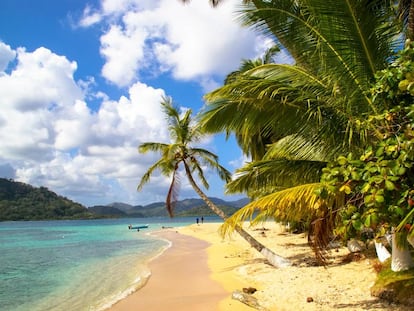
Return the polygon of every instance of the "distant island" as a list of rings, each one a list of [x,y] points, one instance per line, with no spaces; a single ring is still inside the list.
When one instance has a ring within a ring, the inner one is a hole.
[[[87,208],[80,204],[72,201],[67,198],[60,196],[44,187],[37,188],[27,184],[8,179],[0,178],[0,221],[13,220],[40,220],[63,219],[85,219],[96,218],[96,215],[90,212]]]
[[[113,203],[106,205],[97,205],[88,208],[65,197],[59,195],[51,191],[45,187],[36,187],[9,179],[0,178],[0,221],[37,220],[82,219],[107,218],[146,217],[168,217],[165,207],[165,202],[158,202],[145,205],[137,205],[135,206],[123,203]],[[187,216],[208,216],[214,214],[201,199],[184,199],[176,203],[175,215],[178,217]],[[223,209],[226,214],[230,215],[249,202],[247,198],[235,201],[227,201],[216,198],[210,198],[216,205]]]

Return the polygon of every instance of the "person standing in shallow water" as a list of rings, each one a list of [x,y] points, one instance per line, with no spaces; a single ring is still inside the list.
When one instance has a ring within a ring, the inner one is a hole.
[[[199,218],[196,218],[196,222],[198,226],[199,224]]]
[[[204,221],[204,217],[202,215],[201,220],[202,225]]]

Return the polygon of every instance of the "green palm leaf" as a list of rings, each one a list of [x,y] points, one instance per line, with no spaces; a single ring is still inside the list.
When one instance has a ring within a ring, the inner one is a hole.
[[[320,183],[312,183],[293,187],[267,195],[248,204],[231,216],[225,222],[220,228],[220,233],[224,236],[229,234],[235,230],[240,224],[247,220],[253,225],[260,223],[270,218],[279,221],[283,221],[287,222],[292,221],[300,222],[305,220],[310,222],[311,226],[308,233],[308,239],[309,243],[314,250],[317,258],[322,263],[326,263],[326,249],[332,237],[332,233],[336,223],[336,215],[339,209],[344,205],[345,199],[344,195],[331,193],[326,195],[323,199],[316,193],[320,187]]]
[[[316,193],[320,186],[319,182],[297,186],[273,193],[251,202],[228,218],[221,229],[222,233],[229,233],[239,224],[247,220],[251,221],[251,224],[254,225],[270,218],[276,219],[280,221],[299,221],[310,218],[315,219],[323,216],[327,208],[335,208],[343,206],[344,198],[333,194],[323,199]]]
[[[236,178],[226,185],[226,193],[233,193],[248,192],[255,197],[267,194],[271,191],[279,190],[299,185],[305,182],[315,182],[319,181],[322,169],[327,163],[317,161],[284,159],[280,158],[279,159],[255,161],[246,165],[236,171]]]

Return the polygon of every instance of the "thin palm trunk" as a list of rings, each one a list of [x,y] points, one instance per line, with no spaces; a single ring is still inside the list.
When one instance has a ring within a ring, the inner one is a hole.
[[[274,252],[266,247],[252,236],[240,226],[237,226],[235,230],[239,233],[241,237],[245,239],[249,244],[250,246],[254,248],[264,256],[269,262],[269,263],[278,268],[281,268],[291,266],[291,262],[287,259],[274,253]],[[184,162],[185,171],[188,178],[192,187],[214,213],[224,220],[228,218],[226,214],[211,201],[198,186],[194,180],[191,173],[190,169],[186,163]]]
[[[410,40],[414,40],[414,1],[411,1],[409,10],[408,23],[408,37]]]

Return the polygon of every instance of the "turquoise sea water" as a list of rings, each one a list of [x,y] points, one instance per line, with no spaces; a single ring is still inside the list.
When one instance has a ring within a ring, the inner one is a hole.
[[[141,219],[92,220],[68,221],[4,222],[0,222],[0,310],[14,311],[77,310],[103,310],[122,298],[143,286],[150,275],[147,265],[148,261],[160,254],[169,246],[169,242],[149,236],[149,232],[160,230],[163,226],[176,227],[194,223],[194,218],[151,218]],[[149,224],[149,228],[139,231],[127,229],[129,225]]]

